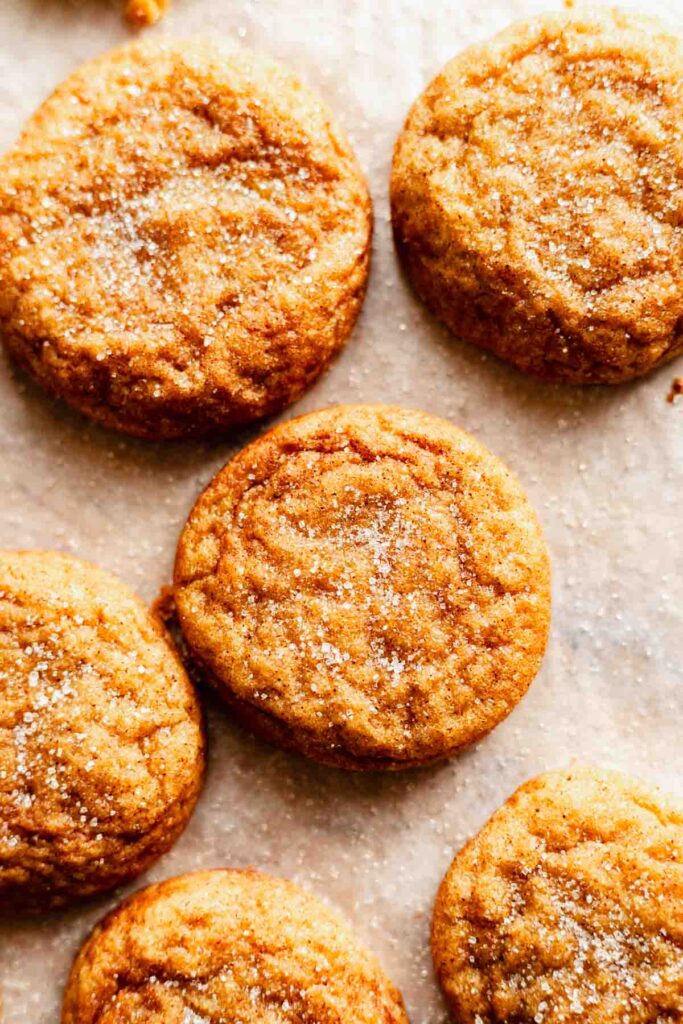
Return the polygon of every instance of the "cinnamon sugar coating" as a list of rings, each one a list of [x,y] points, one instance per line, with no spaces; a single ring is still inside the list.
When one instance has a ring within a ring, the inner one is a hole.
[[[486,733],[513,709],[537,672],[549,632],[549,557],[535,516],[517,481],[489,451],[452,425],[419,412],[380,406],[348,406],[322,411],[285,423],[253,442],[216,476],[195,505],[178,545],[174,595],[186,644],[238,715],[266,738],[329,764],[352,768],[402,768],[443,758]]]
[[[29,121],[16,146],[0,161],[0,331],[11,355],[43,385],[98,422],[142,437],[161,438],[210,433],[275,412],[301,394],[347,339],[360,308],[368,272],[372,206],[351,147],[331,123],[329,110],[286,69],[269,60],[216,42],[196,40],[137,42],[84,65],[64,82]]]
[[[82,949],[73,966],[64,1001],[62,1024],[223,1024],[228,1021],[255,1024],[408,1024],[400,995],[349,930],[323,903],[293,884],[251,871],[216,870],[185,875],[150,887],[134,895],[101,922]]]
[[[642,783],[616,773],[582,767],[547,774],[523,785],[455,859],[441,887],[434,912],[432,943],[436,970],[455,1021],[459,1024],[643,1024],[668,1024],[683,1018],[683,808]]]
[[[639,376],[683,349],[683,147],[679,130],[683,115],[683,46],[654,20],[615,8],[553,14],[517,24],[488,42],[469,49],[446,66],[414,104],[395,148],[392,181],[393,221],[396,241],[418,294],[457,336],[491,351],[526,372],[546,379],[583,383],[615,383]]]
[[[199,706],[191,684],[164,630],[125,585],[97,567],[51,551],[11,552],[0,552],[0,912],[21,909],[43,911],[103,892],[139,874],[171,846],[187,822],[196,801],[203,774],[204,746]]]

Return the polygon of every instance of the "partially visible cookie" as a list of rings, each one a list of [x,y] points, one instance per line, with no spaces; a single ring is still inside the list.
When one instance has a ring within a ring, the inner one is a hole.
[[[434,912],[432,944],[436,970],[455,1021],[462,1024],[662,1024],[683,1019],[683,808],[636,780],[615,773],[582,767],[568,771],[545,774],[521,787],[455,859],[441,887]]]
[[[169,0],[125,0],[124,13],[127,19],[134,24],[144,26],[155,24],[160,19],[167,9]]]
[[[632,13],[608,8],[545,15],[514,26],[488,42],[470,48],[447,65],[415,103],[396,144],[391,187],[395,239],[416,290],[426,303],[459,337],[491,351],[522,370],[546,379],[582,383],[615,383],[639,376],[683,351],[683,148],[679,137],[683,111],[683,45],[654,20]]]
[[[170,847],[186,824],[196,802],[203,775],[204,747],[200,710],[193,688],[164,630],[129,589],[109,573],[76,559],[48,551],[12,552],[0,552],[0,912],[21,909],[42,911],[101,893],[139,874]]]
[[[264,57],[233,49],[228,43],[196,40],[135,42],[76,70],[30,119],[16,146],[0,162],[0,330],[11,356],[49,390],[100,423],[149,439],[210,433],[276,412],[301,394],[347,340],[362,303],[368,273],[372,205],[351,146],[333,124],[329,110],[286,69]]]
[[[62,1024],[216,1024],[227,1021],[255,1024],[408,1024],[400,994],[348,929],[325,905],[293,884],[251,871],[218,870],[181,876],[138,892],[102,921],[82,949],[72,968],[64,1000]]]
[[[196,504],[179,541],[175,572],[175,597],[187,647],[240,718],[267,739],[331,765],[360,769],[409,767],[444,758],[488,732],[516,706],[538,670],[547,640],[550,608],[549,558],[537,519],[518,482],[498,460],[478,442],[449,423],[418,412],[382,406],[350,406],[325,410],[287,422],[254,441],[216,475]]]

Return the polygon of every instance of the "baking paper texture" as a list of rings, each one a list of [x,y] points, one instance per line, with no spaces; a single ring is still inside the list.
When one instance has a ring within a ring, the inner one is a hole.
[[[413,1024],[440,1024],[447,1019],[431,971],[427,931],[436,886],[457,849],[521,781],[541,771],[580,758],[633,771],[683,796],[682,516],[683,406],[665,402],[677,365],[666,366],[643,381],[610,389],[576,389],[538,384],[452,339],[416,301],[397,265],[391,237],[387,194],[392,145],[410,104],[443,63],[470,42],[485,38],[513,20],[558,4],[522,0],[173,0],[172,11],[152,33],[228,35],[285,61],[326,98],[351,136],[370,180],[376,212],[375,259],[366,306],[349,346],[323,379],[286,416],[337,402],[384,401],[424,408],[473,432],[518,473],[542,519],[554,562],[553,634],[542,671],[516,712],[475,748],[441,767],[392,776],[344,774],[274,751],[237,729],[218,705],[210,707],[210,763],[206,787],[190,826],[173,851],[132,887],[200,867],[252,865],[302,882],[342,910],[404,992]],[[118,573],[151,601],[169,578],[176,540],[189,507],[210,476],[260,427],[214,443],[143,444],[100,430],[48,398],[4,362],[0,363],[0,546],[56,547],[93,560]],[[40,100],[78,63],[129,38],[117,3],[104,0],[0,0],[0,145],[7,147]],[[0,922],[0,968],[5,1024],[54,1024],[71,957],[96,920],[116,901],[116,896],[44,920]],[[647,0],[648,12],[657,10],[683,29],[683,2]]]

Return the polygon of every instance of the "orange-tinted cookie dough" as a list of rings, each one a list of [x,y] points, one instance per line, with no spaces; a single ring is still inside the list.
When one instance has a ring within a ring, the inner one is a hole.
[[[351,406],[325,410],[283,424],[249,445],[215,477],[194,507],[180,540],[175,571],[175,597],[187,647],[240,717],[267,738],[326,763],[352,768],[402,768],[441,759],[485,734],[514,708],[538,670],[549,632],[549,558],[536,517],[515,478],[489,451],[451,424],[422,413],[380,406]]]
[[[455,859],[440,889],[433,919],[433,952],[437,973],[456,1024],[665,1024],[683,1019],[683,808],[638,781],[610,772],[582,767],[548,774],[523,785]]]
[[[0,331],[11,355],[47,388],[98,422],[145,438],[161,438],[210,433],[275,412],[301,394],[346,341],[361,306],[368,270],[372,205],[351,147],[331,122],[329,110],[288,71],[270,60],[213,41],[140,41],[88,63],[72,74],[30,119],[16,146],[0,162]]]
[[[227,1021],[254,1024],[408,1024],[400,995],[344,924],[324,904],[291,883],[249,871],[220,870],[180,876],[137,893],[104,919],[84,946],[73,966],[65,997],[61,1024],[223,1024]]]
[[[515,25],[490,41],[467,50],[444,68],[414,105],[396,145],[392,179],[394,237],[418,293],[437,316],[460,337],[493,352],[524,371],[546,379],[583,383],[615,383],[639,376],[683,350],[683,147],[679,128],[683,119],[683,46],[654,20],[613,8],[552,14]]]
[[[168,849],[185,826],[196,801],[203,774],[204,744],[198,703],[191,684],[165,632],[129,588],[105,571],[70,557],[47,551],[5,552],[0,552],[0,913],[16,908],[42,911],[100,893],[139,874]]]

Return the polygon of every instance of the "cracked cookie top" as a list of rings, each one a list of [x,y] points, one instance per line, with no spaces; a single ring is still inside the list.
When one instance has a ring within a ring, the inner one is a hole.
[[[95,566],[52,552],[0,552],[0,908],[15,906],[42,910],[104,891],[142,871],[172,844],[188,819],[197,797],[203,770],[203,741],[199,707],[189,679],[162,628],[124,584]]]
[[[534,513],[516,480],[484,446],[448,423],[421,413],[380,406],[357,406],[322,411],[283,424],[248,446],[215,477],[195,506],[179,542],[174,591],[183,632],[190,649],[219,688],[258,731],[323,761],[355,767],[401,767],[442,758],[487,732],[513,709],[536,673],[546,643],[549,619],[549,566],[546,548]]]
[[[85,65],[67,79],[29,121],[16,146],[0,162],[0,327],[12,355],[47,387],[99,422],[148,438],[210,432],[271,413],[294,399],[317,375],[348,336],[362,301],[368,269],[371,216],[369,195],[350,146],[332,124],[328,109],[285,69],[266,58],[205,40],[136,42]]]
[[[401,996],[344,924],[324,904],[293,884],[251,871],[218,870],[185,875],[140,891],[103,920],[83,948],[73,966],[64,1001],[62,1024],[221,1024],[226,1021],[259,1024],[408,1024]]]
[[[683,110],[683,46],[654,20],[614,8],[548,15],[517,24],[486,43],[470,48],[447,65],[414,104],[396,146],[391,186],[395,235],[419,294],[458,336],[488,349],[522,369],[545,378],[581,382],[616,382],[642,374],[683,348],[683,148],[679,137]]]
[[[454,860],[437,897],[433,925],[433,952],[438,975],[457,1024],[624,1024],[669,1024],[683,1016],[683,809],[637,781],[615,773],[580,766],[570,771],[549,773],[522,786]]]

